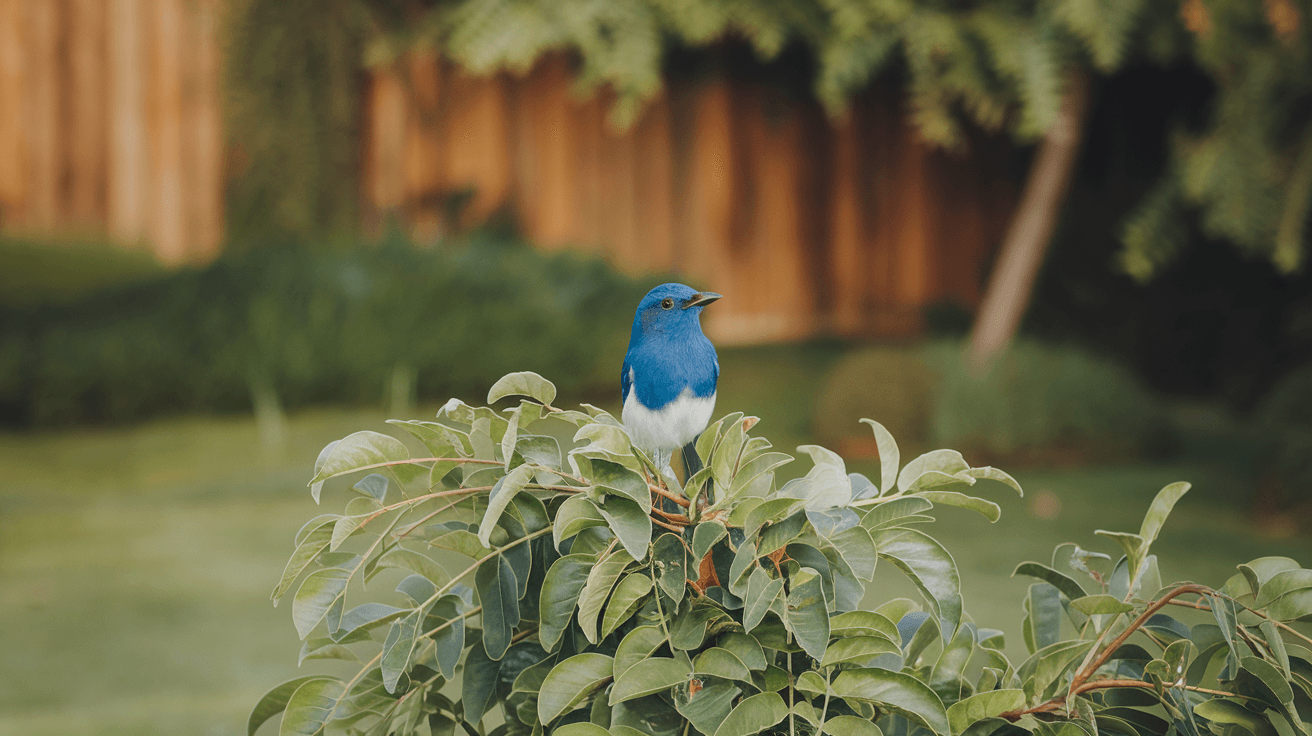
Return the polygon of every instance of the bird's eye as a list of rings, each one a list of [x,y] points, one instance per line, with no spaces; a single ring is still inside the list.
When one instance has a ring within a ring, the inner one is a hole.
[[[661,303],[661,307],[666,310],[671,309],[674,305],[674,300],[671,298],[665,298]]]

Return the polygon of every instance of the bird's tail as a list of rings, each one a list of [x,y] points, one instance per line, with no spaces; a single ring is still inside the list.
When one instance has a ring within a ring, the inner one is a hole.
[[[685,482],[704,467],[701,459],[695,447],[696,439],[682,447],[682,453],[686,473]],[[708,498],[708,502],[714,501]]]

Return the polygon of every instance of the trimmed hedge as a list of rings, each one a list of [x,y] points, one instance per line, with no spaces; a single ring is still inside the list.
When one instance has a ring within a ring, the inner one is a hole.
[[[646,287],[618,274],[600,259],[573,253],[545,254],[489,231],[426,250],[395,239],[341,251],[290,246],[270,246],[226,255],[203,269],[183,271],[59,304],[0,307],[0,424],[21,427],[116,422],[186,411],[232,412],[250,409],[253,397],[271,389],[284,408],[323,402],[354,403],[381,402],[396,375],[412,380],[419,399],[466,393],[519,366],[563,377],[562,389],[575,394],[614,383],[609,357],[622,354],[632,307]]]

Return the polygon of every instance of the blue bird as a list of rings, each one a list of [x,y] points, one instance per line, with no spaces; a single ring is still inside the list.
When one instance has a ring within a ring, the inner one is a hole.
[[[668,473],[673,452],[683,447],[686,470],[690,475],[701,467],[692,444],[707,426],[714,410],[719,369],[715,348],[702,332],[699,317],[704,307],[721,298],[719,294],[697,291],[685,285],[669,283],[654,288],[642,299],[635,313],[629,346],[622,368],[623,422],[636,446],[647,454],[659,468]]]

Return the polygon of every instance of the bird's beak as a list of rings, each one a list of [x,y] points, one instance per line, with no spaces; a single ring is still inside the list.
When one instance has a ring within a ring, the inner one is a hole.
[[[712,303],[722,298],[722,295],[711,292],[703,292],[694,295],[684,302],[683,309],[694,307],[703,307]]]

